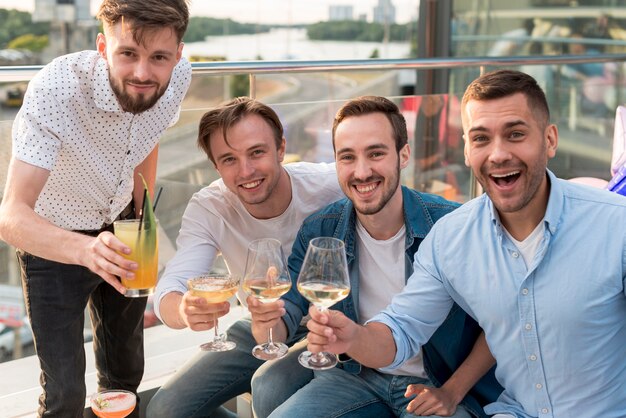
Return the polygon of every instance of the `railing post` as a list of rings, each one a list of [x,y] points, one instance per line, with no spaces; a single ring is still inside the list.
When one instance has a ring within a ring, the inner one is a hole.
[[[250,72],[249,77],[249,83],[250,87],[249,96],[250,97],[254,99],[256,98],[257,92],[256,75]]]

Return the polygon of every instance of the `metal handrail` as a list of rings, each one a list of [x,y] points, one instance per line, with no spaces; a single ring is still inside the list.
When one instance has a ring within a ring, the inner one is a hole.
[[[598,54],[594,55],[525,56],[501,57],[435,58],[421,59],[376,59],[315,61],[307,60],[299,61],[295,60],[285,61],[235,61],[213,62],[195,62],[191,64],[194,74],[226,75],[231,74],[252,74],[321,72],[366,70],[371,71],[413,69],[418,70],[444,69],[468,67],[536,65],[554,65],[582,63],[626,62],[626,54]],[[29,81],[44,66],[0,66],[0,82]]]

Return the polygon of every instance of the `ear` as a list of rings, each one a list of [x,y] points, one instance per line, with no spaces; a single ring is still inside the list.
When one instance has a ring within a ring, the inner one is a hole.
[[[400,150],[399,153],[399,157],[400,169],[403,169],[407,167],[410,161],[411,149],[410,151],[410,146],[407,142]]]
[[[463,137],[464,143],[464,161],[466,166],[469,167],[470,167],[469,156],[469,143],[464,133]]]
[[[285,137],[282,137],[281,142],[281,144],[277,151],[278,152],[278,156],[279,162],[283,162],[285,154],[286,146],[286,141]]]
[[[556,152],[558,145],[558,129],[556,125],[552,124],[546,128],[545,135],[544,133],[547,147],[547,153],[548,159],[555,158]]]
[[[106,38],[104,34],[102,33],[98,33],[96,41],[96,47],[97,51],[102,58],[106,59]]]
[[[182,56],[183,46],[184,48],[184,43],[182,42],[180,42],[178,48],[176,56],[176,61],[178,62]]]

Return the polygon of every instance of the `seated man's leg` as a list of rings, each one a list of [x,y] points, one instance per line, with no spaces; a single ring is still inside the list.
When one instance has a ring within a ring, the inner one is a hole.
[[[377,418],[392,416],[391,411],[383,404],[379,398],[358,375],[354,375],[338,368],[314,372],[315,377],[280,406],[274,410],[270,416],[272,418],[285,418],[289,417],[308,418],[330,418],[345,417],[350,415],[362,418],[368,417]]]
[[[253,408],[256,418],[266,418],[279,406],[298,390],[308,383],[314,376],[313,371],[301,366],[298,361],[298,357],[302,352],[306,350],[307,340],[302,340],[291,347],[285,357],[274,361],[269,361],[262,365],[253,376],[252,381]]]
[[[250,319],[242,319],[233,324],[228,330],[228,339],[235,342],[237,346],[234,350],[223,352],[200,352],[192,358],[165,383],[153,397],[148,406],[147,415],[152,418],[164,417],[171,418],[213,417],[222,416],[227,412],[225,408],[221,408],[222,404],[242,393],[250,392],[250,381],[253,374],[263,362],[253,357],[251,351],[256,344],[251,332]]]

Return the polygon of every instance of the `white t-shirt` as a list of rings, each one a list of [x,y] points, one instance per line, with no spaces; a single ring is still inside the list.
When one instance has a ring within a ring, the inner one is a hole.
[[[174,69],[166,91],[156,104],[146,111],[136,115],[122,110],[110,86],[107,62],[95,51],[84,51],[59,57],[43,68],[29,84],[22,107],[15,119],[13,127],[13,155],[16,159],[50,171],[49,177],[36,202],[35,211],[57,226],[72,230],[94,230],[111,223],[132,199],[134,169],[153,150],[164,131],[178,120],[180,106],[191,81],[191,65],[183,57]]]
[[[357,241],[359,277],[358,303],[359,321],[363,324],[389,305],[393,296],[401,292],[406,283],[405,241],[406,237],[406,227],[403,225],[396,235],[386,240],[377,240],[371,237],[363,225],[357,219]],[[426,377],[421,349],[418,354],[393,371],[384,373],[396,375]]]
[[[303,221],[308,215],[345,196],[339,187],[334,164],[318,164],[301,162],[284,165],[292,186],[292,199],[287,209],[279,216],[269,219],[258,219],[250,215],[238,197],[227,188],[220,178],[194,195],[186,208],[177,242],[177,251],[175,256],[169,261],[163,274],[157,285],[155,296],[155,312],[160,319],[159,305],[163,296],[170,292],[186,292],[186,280],[197,275],[207,273],[213,264],[215,257],[221,253],[231,273],[243,277],[248,245],[252,240],[263,238],[274,238],[280,240],[286,257],[291,254],[292,244]]]
[[[544,223],[542,220],[536,227],[523,241],[518,241],[504,228],[503,228],[506,234],[512,241],[518,249],[522,256],[528,270],[530,267],[539,247],[543,237],[545,229]]]

